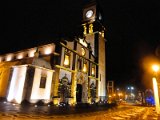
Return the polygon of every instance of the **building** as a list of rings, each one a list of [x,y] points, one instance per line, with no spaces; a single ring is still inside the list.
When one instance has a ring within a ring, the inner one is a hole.
[[[113,95],[114,93],[114,81],[108,81],[107,84],[107,91],[109,95]]]
[[[105,42],[104,34],[105,28],[102,23],[102,15],[99,7],[96,2],[92,2],[84,7],[83,12],[83,20],[82,24],[83,32],[83,36],[79,37],[75,37],[72,41],[62,40],[57,41],[52,43],[23,50],[17,52],[0,55],[0,97],[5,98],[10,102],[21,103],[24,99],[32,103],[36,103],[37,101],[42,100],[47,103],[48,102],[53,101],[54,104],[58,104],[62,102],[70,104],[83,103],[90,103],[95,102],[102,101],[106,100],[106,74],[105,65],[106,67],[105,58]]]

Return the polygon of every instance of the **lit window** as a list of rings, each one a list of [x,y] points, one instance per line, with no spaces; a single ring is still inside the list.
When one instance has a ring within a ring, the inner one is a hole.
[[[91,71],[91,75],[94,76],[95,76],[95,66],[93,64]]]
[[[85,49],[83,48],[81,48],[81,54],[83,57],[86,53]]]
[[[70,53],[66,52],[65,51],[64,58],[64,65],[65,67],[69,67],[70,65]]]
[[[88,63],[84,62],[83,67],[83,72],[87,72],[87,64]]]
[[[67,66],[68,66],[70,61],[69,60],[69,55],[65,55],[64,65]]]

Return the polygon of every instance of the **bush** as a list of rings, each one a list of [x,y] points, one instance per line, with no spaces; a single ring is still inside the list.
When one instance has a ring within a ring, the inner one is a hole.
[[[41,100],[39,100],[36,104],[36,105],[41,106],[43,106],[45,103]]]
[[[21,105],[30,105],[31,103],[27,100],[23,100],[21,103]]]

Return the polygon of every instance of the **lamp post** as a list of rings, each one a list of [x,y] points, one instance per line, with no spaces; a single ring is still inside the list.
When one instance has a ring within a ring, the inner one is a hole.
[[[155,75],[154,75],[152,79],[153,85],[154,95],[155,103],[156,111],[159,115],[160,111],[159,100],[158,88],[157,79],[157,73],[159,70],[159,66],[157,65],[153,65],[152,68],[154,72]]]
[[[119,88],[117,88],[116,91],[116,96],[117,94],[116,99],[119,100],[119,94],[118,96],[119,92]]]
[[[130,90],[130,98],[133,99],[132,89],[133,91],[134,89],[134,87],[128,87],[128,90]]]

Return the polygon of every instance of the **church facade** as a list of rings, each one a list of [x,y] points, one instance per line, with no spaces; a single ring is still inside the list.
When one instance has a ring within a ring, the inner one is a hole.
[[[40,99],[47,103],[53,101],[54,104],[66,103],[70,104],[83,103],[92,103],[100,101],[105,101],[107,96],[106,79],[106,72],[105,68],[106,64],[105,55],[105,42],[104,33],[105,29],[102,23],[102,16],[98,6],[95,2],[93,2],[85,6],[83,10],[83,21],[82,25],[83,31],[83,37],[77,37],[72,41],[62,40],[58,42],[54,42],[46,45],[38,46],[31,48],[3,55],[0,55],[0,97],[7,98],[8,101],[18,103],[20,104],[24,99],[32,103],[37,103]]]

